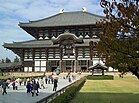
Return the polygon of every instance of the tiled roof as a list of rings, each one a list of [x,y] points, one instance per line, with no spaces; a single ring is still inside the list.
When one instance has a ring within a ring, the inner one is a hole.
[[[70,33],[68,31],[64,32],[63,34],[61,34],[56,38],[55,38],[51,40],[55,43],[57,43],[61,42],[61,38],[63,41],[63,39],[67,40],[71,38],[76,42],[78,43],[82,43],[84,41],[82,39],[78,37],[74,34]]]
[[[108,67],[99,63],[98,63],[94,64],[94,65],[89,67],[89,69],[100,69],[107,70],[108,68]]]
[[[18,42],[8,43],[4,43],[3,47],[4,46],[6,48],[40,48],[55,47],[59,47],[59,44],[56,44],[54,45],[52,40],[30,40],[32,41]],[[96,41],[96,39],[83,39],[83,43],[81,44],[76,44],[74,45],[78,47],[79,45],[79,47],[82,46],[89,46],[89,42],[92,41]]]
[[[104,18],[103,16],[99,16],[88,12],[83,12],[79,11],[81,12],[68,12],[60,13],[50,17],[39,20],[34,21],[30,21],[27,23],[19,23],[19,26],[22,27],[46,27],[61,26],[69,26],[84,25],[89,25],[96,24],[97,21],[101,19],[105,19]]]
[[[13,62],[11,63],[0,63],[0,68],[7,68],[20,66],[22,65],[22,62]]]

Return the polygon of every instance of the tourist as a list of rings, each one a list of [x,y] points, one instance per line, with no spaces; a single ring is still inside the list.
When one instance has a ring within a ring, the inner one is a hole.
[[[15,83],[14,79],[12,83],[13,89],[14,91],[15,89]]]
[[[2,85],[0,85],[0,92],[2,92]]]
[[[53,78],[53,74],[50,76],[51,81],[52,85],[54,81]]]
[[[38,96],[37,89],[37,85],[35,79],[32,84],[32,88],[33,86],[32,91],[32,95],[33,97],[35,93],[37,97]]]
[[[26,86],[26,82],[27,82],[26,78],[24,78],[23,81],[24,86]]]
[[[30,90],[33,96],[34,96],[33,87],[33,82],[31,80],[30,85]]]
[[[37,93],[39,93],[39,90],[38,90],[40,87],[40,85],[38,81],[37,80],[36,87]]]
[[[60,74],[60,70],[59,66],[57,67],[55,73],[56,71],[56,75],[59,75]]]
[[[48,84],[50,84],[50,75],[48,78]]]
[[[72,80],[75,80],[75,75],[72,75]]]
[[[9,77],[6,81],[8,89],[9,87],[10,89],[10,84],[11,80]]]
[[[30,81],[28,81],[26,86],[27,90],[27,93],[30,93],[31,91],[31,85]]]
[[[19,78],[19,83],[21,87],[22,81],[22,80],[23,79]]]
[[[6,87],[8,86],[6,80],[4,80],[2,84],[2,90],[3,88],[2,92],[3,90],[2,95],[4,95],[4,93],[7,94]]]
[[[43,78],[41,78],[40,82],[41,88],[45,89],[44,84]]]
[[[15,84],[15,89],[18,90],[18,81],[16,79]]]
[[[53,92],[54,91],[58,90],[57,89],[57,85],[58,81],[55,77],[54,82]]]
[[[45,80],[46,85],[48,80],[47,76],[46,75]]]
[[[71,77],[69,75],[68,79],[70,83],[71,81]]]

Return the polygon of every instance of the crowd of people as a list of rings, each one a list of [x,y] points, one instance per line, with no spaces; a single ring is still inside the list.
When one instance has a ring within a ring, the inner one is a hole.
[[[31,94],[32,96],[36,95],[37,97],[39,94],[39,89],[43,89],[47,88],[44,86],[51,84],[53,84],[52,90],[55,91],[57,91],[58,84],[58,80],[59,76],[55,73],[50,74],[52,75],[46,76],[35,78],[32,77],[28,78],[20,79],[22,78],[15,78],[3,79],[0,80],[0,90],[2,93],[2,95],[7,94],[6,88],[12,88],[14,90],[18,90],[21,85],[26,87],[26,92],[27,94]],[[71,75],[69,72],[67,75],[62,78],[65,79],[69,81],[70,82],[72,82],[73,79],[74,81],[76,77],[74,76],[76,75]]]

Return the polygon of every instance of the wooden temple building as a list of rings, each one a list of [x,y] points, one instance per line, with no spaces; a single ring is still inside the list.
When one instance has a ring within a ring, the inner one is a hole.
[[[30,21],[26,23],[19,23],[19,26],[29,34],[35,38],[34,40],[26,41],[22,42],[4,43],[4,47],[11,50],[20,57],[23,64],[22,72],[23,71],[31,71],[35,72],[40,71],[48,71],[50,72],[54,70],[59,66],[62,72],[63,71],[64,72],[68,70],[74,71],[86,70],[93,64],[92,55],[90,55],[90,54],[92,50],[89,46],[90,41],[97,42],[99,41],[99,38],[95,35],[101,32],[101,28],[97,28],[95,23],[101,19],[104,19],[104,17],[93,14],[85,11],[69,12],[63,12],[63,11],[59,13],[50,17],[39,20],[34,21]]]

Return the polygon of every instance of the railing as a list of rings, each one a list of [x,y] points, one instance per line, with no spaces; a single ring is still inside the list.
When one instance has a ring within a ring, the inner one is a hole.
[[[70,84],[65,87],[64,87],[61,89],[52,94],[51,94],[48,96],[44,98],[39,101],[35,102],[38,103],[48,103],[52,100],[56,98],[58,96],[65,92],[67,88],[68,88],[77,81],[74,81],[74,82]]]

